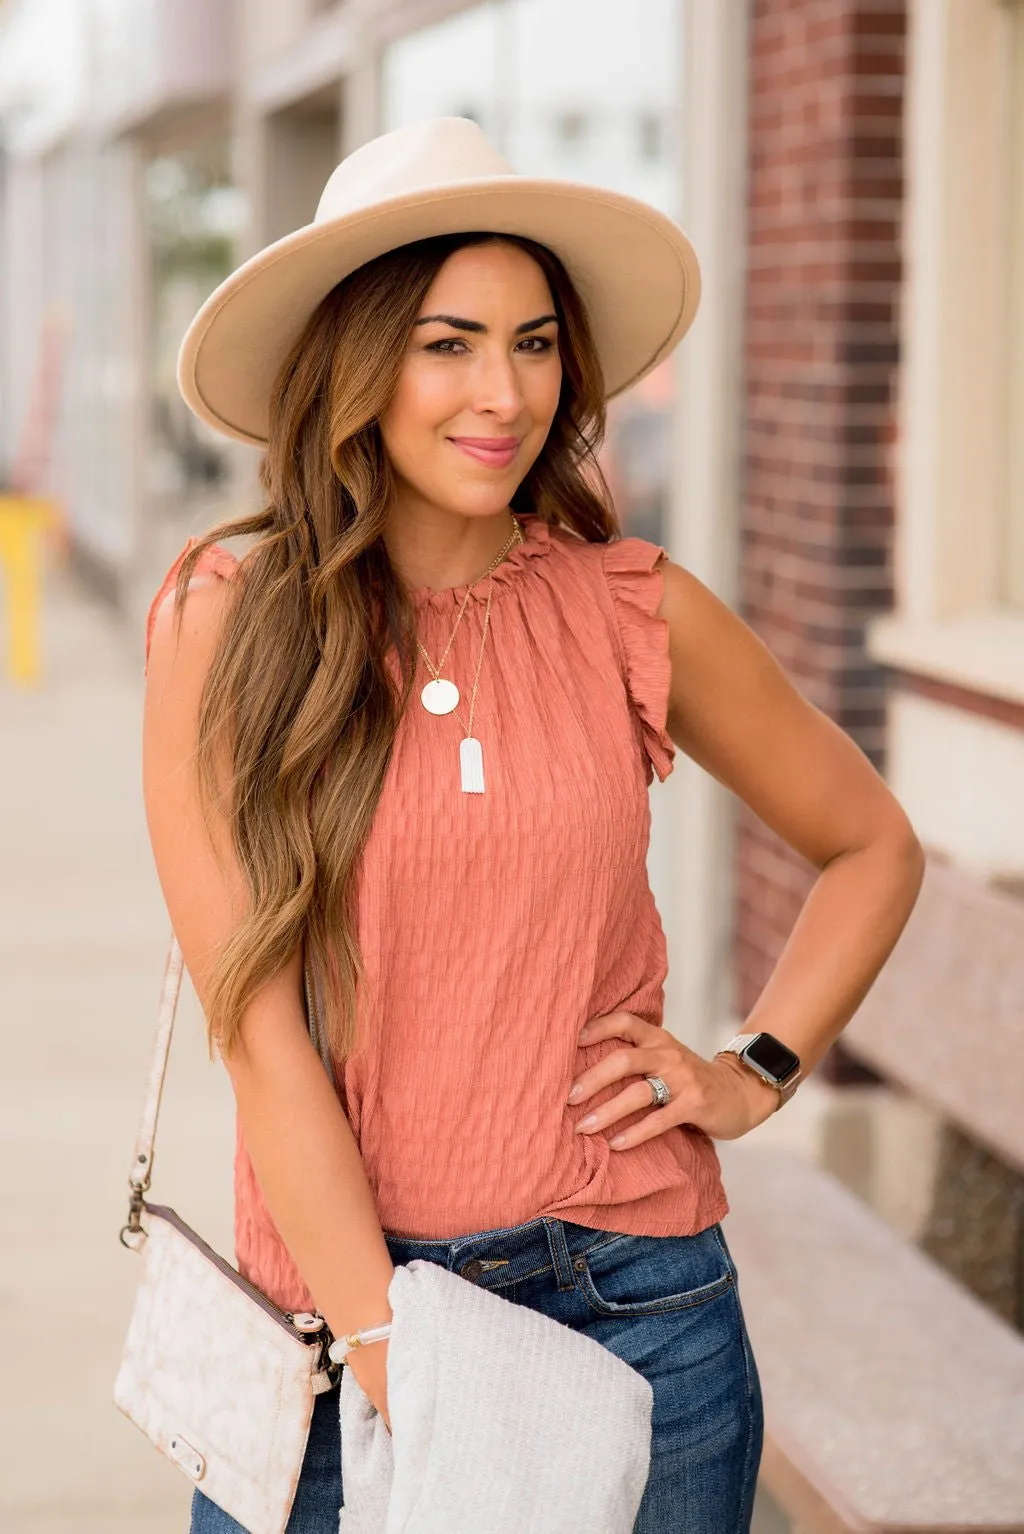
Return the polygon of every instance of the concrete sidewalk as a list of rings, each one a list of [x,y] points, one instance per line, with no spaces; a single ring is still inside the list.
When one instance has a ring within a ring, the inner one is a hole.
[[[0,676],[0,1015],[5,1053],[0,1092],[0,1242],[5,1258],[0,1286],[4,1387],[0,1404],[0,1527],[10,1534],[186,1534],[191,1486],[112,1405],[111,1392],[139,1270],[138,1259],[117,1240],[127,1209],[127,1175],[146,1079],[168,923],[150,854],[141,795],[140,741],[143,682],[141,625],[120,621],[55,569],[47,573],[43,679],[37,690],[22,691]],[[231,1259],[231,1174],[233,1106],[228,1077],[205,1053],[202,1018],[186,982],[164,1096],[151,1196],[171,1204]]]

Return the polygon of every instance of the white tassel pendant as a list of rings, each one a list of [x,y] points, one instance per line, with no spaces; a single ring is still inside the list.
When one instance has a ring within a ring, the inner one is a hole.
[[[484,792],[484,781],[481,742],[477,739],[467,735],[460,743],[461,788],[463,792],[478,793]]]

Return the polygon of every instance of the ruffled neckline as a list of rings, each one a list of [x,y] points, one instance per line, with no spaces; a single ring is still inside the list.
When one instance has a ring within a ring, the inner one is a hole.
[[[551,545],[550,525],[534,512],[517,512],[515,516],[521,525],[524,541],[514,545],[490,574],[491,595],[493,600],[518,583],[532,560],[549,554]],[[489,580],[485,577],[473,582],[447,588],[433,588],[426,586],[407,588],[409,598],[417,610],[428,610],[454,615],[470,590],[470,601],[487,601]]]

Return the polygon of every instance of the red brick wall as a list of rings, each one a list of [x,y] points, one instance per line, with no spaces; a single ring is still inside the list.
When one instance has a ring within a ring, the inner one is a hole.
[[[893,503],[891,461],[898,348],[905,0],[752,0],[748,148],[749,166],[740,609],[805,695],[848,731],[879,768],[883,765],[885,676],[864,652],[865,625],[872,615],[891,606]],[[736,1004],[741,1016],[754,1004],[788,936],[815,871],[741,805],[737,841]],[[841,1049],[824,1066],[825,1075],[847,1079]]]

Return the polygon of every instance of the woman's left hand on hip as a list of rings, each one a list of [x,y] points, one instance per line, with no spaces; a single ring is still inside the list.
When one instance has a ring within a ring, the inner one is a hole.
[[[710,1060],[696,1053],[661,1026],[650,1024],[631,1012],[619,1010],[590,1020],[579,1035],[580,1045],[588,1047],[609,1037],[624,1040],[621,1048],[609,1052],[574,1079],[579,1093],[569,1098],[569,1106],[582,1108],[595,1093],[625,1078],[657,1075],[665,1081],[672,1096],[663,1108],[653,1106],[651,1085],[645,1080],[635,1080],[579,1119],[575,1129],[586,1134],[611,1130],[610,1147],[618,1150],[631,1148],[681,1124],[695,1125],[715,1139],[737,1139],[772,1115],[778,1104],[777,1090],[761,1080],[734,1055],[722,1055]],[[644,1117],[616,1134],[615,1128],[619,1121],[646,1108]]]

